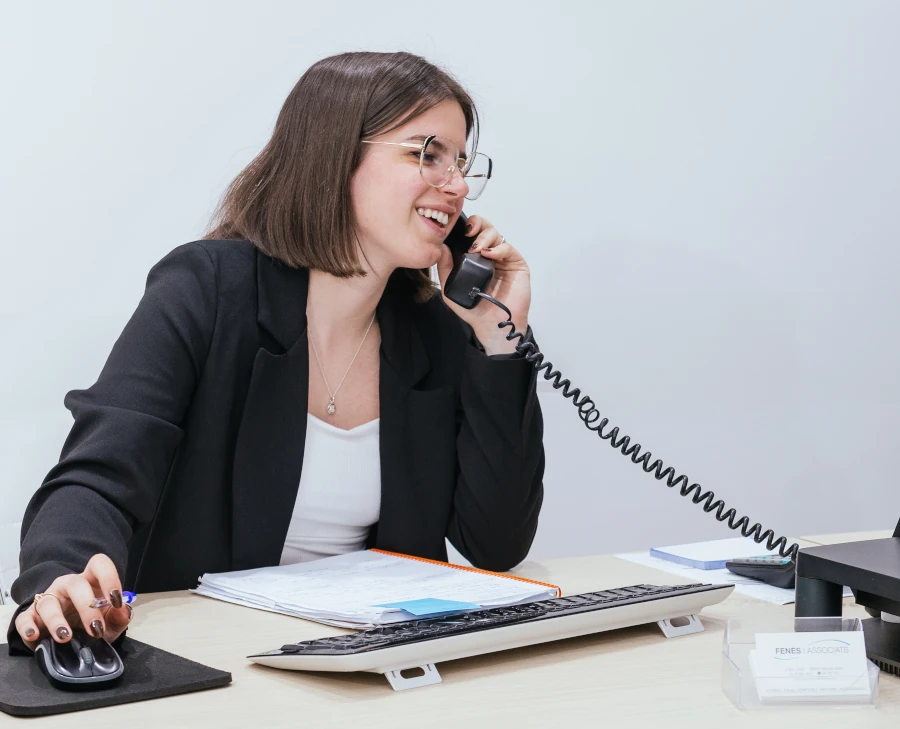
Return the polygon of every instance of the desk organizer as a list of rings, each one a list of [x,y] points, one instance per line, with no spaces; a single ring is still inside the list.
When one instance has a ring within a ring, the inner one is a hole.
[[[859,677],[859,681],[869,681],[870,696],[806,696],[798,697],[760,698],[759,687],[772,687],[786,680],[780,677],[755,676],[751,668],[749,658],[750,651],[755,649],[756,635],[762,633],[831,632],[862,631],[862,624],[859,618],[771,616],[766,617],[732,618],[728,620],[724,634],[722,668],[722,689],[736,707],[746,710],[766,709],[831,708],[873,708],[877,702],[879,669],[873,662],[867,659],[868,675]]]

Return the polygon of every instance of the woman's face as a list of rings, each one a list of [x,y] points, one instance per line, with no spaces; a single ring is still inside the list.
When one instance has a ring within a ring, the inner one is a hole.
[[[435,265],[441,256],[442,243],[459,217],[469,187],[456,171],[448,184],[440,188],[431,187],[422,178],[419,171],[419,149],[377,144],[364,144],[362,160],[351,181],[351,196],[354,219],[362,253],[360,263],[376,273],[387,275],[397,267],[420,269]],[[372,139],[381,142],[412,142],[421,144],[425,136],[436,135],[452,140],[464,156],[466,148],[466,126],[462,109],[456,101],[445,101],[398,128]],[[427,209],[448,213],[449,219],[446,226],[441,227],[431,218],[424,217],[419,211]]]

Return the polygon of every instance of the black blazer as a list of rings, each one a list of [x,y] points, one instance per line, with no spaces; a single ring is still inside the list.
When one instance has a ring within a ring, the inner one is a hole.
[[[107,553],[117,566],[125,589],[146,592],[192,588],[201,574],[279,564],[303,465],[308,392],[308,347],[306,333],[307,270],[287,268],[243,240],[202,240],[178,247],[151,269],[144,296],[114,347],[95,385],[67,393],[65,403],[75,420],[58,462],[30,501],[23,522],[19,577],[12,586],[12,597],[24,606],[59,575],[81,571],[93,553]],[[542,418],[536,394],[536,372],[524,358],[487,356],[468,327],[436,296],[424,304],[414,304],[408,277],[400,270],[391,277],[376,311],[382,337],[380,360],[380,447],[382,496],[379,522],[370,534],[369,546],[440,560],[446,559],[445,536],[474,566],[507,571],[525,558],[535,535],[543,492]]]

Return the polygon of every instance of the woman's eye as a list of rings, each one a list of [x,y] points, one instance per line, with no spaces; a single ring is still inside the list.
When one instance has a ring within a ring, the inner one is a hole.
[[[437,160],[437,156],[432,153],[425,152],[424,153],[420,150],[409,153],[418,160],[422,158],[423,163],[427,165],[431,165],[435,164]]]

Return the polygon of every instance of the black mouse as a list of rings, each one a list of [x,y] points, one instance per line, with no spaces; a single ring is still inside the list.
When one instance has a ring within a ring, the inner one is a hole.
[[[70,640],[66,643],[58,643],[48,637],[42,639],[35,650],[35,658],[38,662],[41,670],[53,686],[64,689],[87,688],[103,688],[111,681],[118,679],[124,673],[124,664],[113,646],[104,639],[91,636],[82,630],[75,629]]]

